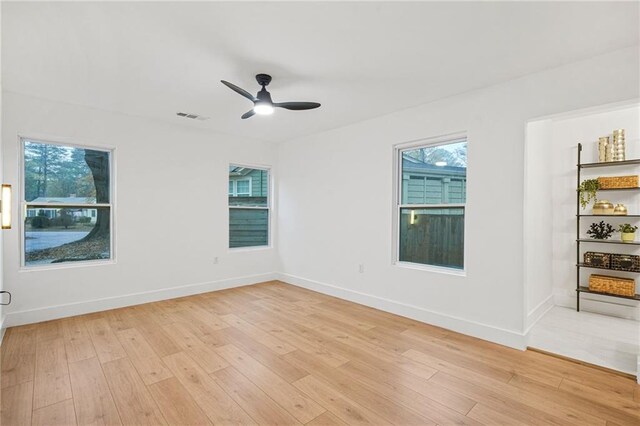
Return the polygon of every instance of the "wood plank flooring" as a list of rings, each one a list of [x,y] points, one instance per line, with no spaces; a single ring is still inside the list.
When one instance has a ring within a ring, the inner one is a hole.
[[[211,424],[328,425],[362,424],[387,425],[640,425],[640,387],[630,378],[531,351],[522,352],[279,282],[255,285],[8,329],[1,350],[1,425],[207,425]]]

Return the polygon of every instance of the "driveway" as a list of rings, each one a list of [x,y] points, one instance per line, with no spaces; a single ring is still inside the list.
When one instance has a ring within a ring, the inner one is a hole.
[[[29,252],[37,250],[55,247],[68,243],[79,240],[86,236],[89,232],[81,231],[83,232],[72,231],[68,232],[62,231],[32,232],[25,232],[25,251]]]

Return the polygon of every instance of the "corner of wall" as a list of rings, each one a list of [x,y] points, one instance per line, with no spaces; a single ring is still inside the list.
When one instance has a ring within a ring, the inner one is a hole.
[[[524,334],[527,336],[535,324],[551,309],[555,306],[553,295],[551,294],[530,311],[528,311],[525,319],[525,323]]]
[[[526,336],[519,332],[468,320],[388,299],[362,293],[333,285],[304,278],[285,273],[277,273],[278,279],[286,283],[360,304],[436,326],[509,347],[520,350],[526,350]]]

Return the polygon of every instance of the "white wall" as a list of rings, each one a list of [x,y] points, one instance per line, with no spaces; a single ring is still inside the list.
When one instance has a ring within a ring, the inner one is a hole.
[[[577,142],[583,143],[583,162],[597,162],[597,138],[612,133],[613,129],[624,128],[626,135],[627,158],[640,158],[640,106],[635,105],[604,112],[594,112],[578,117],[552,120],[551,128],[552,136],[549,140],[549,165],[551,169],[552,185],[549,201],[552,206],[553,228],[551,245],[552,251],[552,270],[554,299],[556,304],[575,308],[575,224],[576,204],[575,196],[576,180]],[[581,309],[627,317],[640,318],[637,302],[585,294],[581,296]],[[640,213],[640,200],[636,193],[619,192],[615,193],[600,193],[599,198],[625,204],[632,215]],[[606,176],[638,174],[638,167],[632,166],[610,168],[583,169],[581,180]],[[620,253],[639,254],[632,247],[583,244],[581,254],[588,250]],[[636,219],[614,218],[604,220],[616,226],[621,223],[637,223]],[[604,218],[584,218],[581,222],[583,236],[591,223]],[[582,285],[588,285],[588,275],[597,271],[583,270],[581,274]],[[590,214],[592,208],[588,207],[581,214]],[[619,234],[614,234],[612,238],[620,239]],[[590,304],[589,300],[600,300]],[[607,274],[617,275],[613,272]]]
[[[280,182],[279,229],[280,253],[284,280],[516,347],[523,347],[525,318],[523,217],[524,159],[525,123],[531,118],[639,97],[638,48],[634,47],[595,58],[356,124],[282,144],[279,153]],[[467,277],[408,269],[392,265],[392,158],[394,144],[461,131],[468,133]],[[358,264],[365,264],[365,273],[358,273]]]
[[[544,208],[551,205],[550,196],[552,189],[552,181],[549,167],[553,150],[551,143],[552,131],[551,120],[540,120],[528,124],[526,128],[525,156],[524,217],[524,276],[526,316],[524,325],[526,331],[553,306],[551,263],[551,251],[552,215],[550,211],[554,207]]]
[[[0,232],[0,290],[4,290],[4,282],[3,278],[4,274],[3,257],[3,251],[2,247],[3,243],[3,238],[1,230]],[[4,306],[0,305],[0,344],[4,336],[6,325],[4,324],[5,316],[5,310]],[[2,145],[2,120],[0,120],[0,181],[4,182],[3,181],[3,168],[1,159],[4,155]],[[2,91],[2,86],[1,57],[2,55],[0,53],[0,94]],[[2,115],[2,100],[0,96],[0,118]],[[0,34],[1,30],[2,15],[1,11],[2,9],[0,6]]]
[[[228,252],[227,178],[229,162],[275,165],[276,151],[273,146],[183,126],[37,99],[13,93],[3,92],[3,129],[5,181],[14,185],[15,199],[19,200],[21,186],[18,181],[19,135],[40,135],[87,145],[115,148],[116,188],[115,200],[116,264],[99,266],[70,266],[52,270],[20,270],[19,236],[20,226],[4,232],[4,284],[13,294],[14,300],[8,311],[7,326],[147,301],[271,279],[276,266],[277,256],[275,249],[235,252]],[[220,264],[212,263],[217,255]],[[19,211],[15,202],[14,215]]]

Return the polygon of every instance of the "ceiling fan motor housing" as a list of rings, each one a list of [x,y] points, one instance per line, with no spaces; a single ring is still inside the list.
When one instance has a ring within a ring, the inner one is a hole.
[[[272,78],[270,75],[266,74],[257,74],[256,77],[257,82],[262,86],[267,86],[271,82]]]
[[[263,87],[257,94],[256,99],[257,97],[257,102],[267,102],[271,104],[273,103],[270,93]]]

